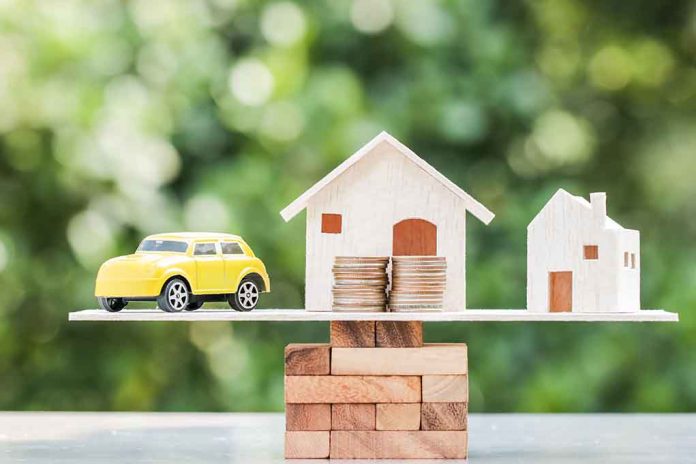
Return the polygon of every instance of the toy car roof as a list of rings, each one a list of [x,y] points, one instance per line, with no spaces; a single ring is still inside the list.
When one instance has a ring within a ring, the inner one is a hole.
[[[161,233],[148,236],[146,239],[163,239],[184,240],[188,241],[193,240],[216,240],[231,239],[242,240],[241,236],[226,233],[204,232],[174,232],[170,233]]]

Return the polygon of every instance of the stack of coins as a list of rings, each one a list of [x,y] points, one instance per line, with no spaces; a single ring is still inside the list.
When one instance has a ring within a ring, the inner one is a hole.
[[[333,311],[350,311],[377,312],[386,310],[386,289],[388,284],[387,267],[390,257],[348,257],[336,256],[333,268],[334,284],[332,289],[333,301]]]
[[[389,298],[389,307],[391,311],[398,312],[432,310],[443,310],[443,297],[446,286],[446,258],[433,256],[393,256],[392,261],[392,286]]]

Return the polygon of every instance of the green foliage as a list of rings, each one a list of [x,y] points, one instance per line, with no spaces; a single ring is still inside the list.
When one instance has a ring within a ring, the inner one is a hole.
[[[471,221],[468,271],[469,307],[524,307],[526,225],[558,186],[583,195],[596,190],[608,192],[610,214],[622,224],[642,231],[643,301],[645,305],[681,312],[680,324],[437,324],[426,327],[429,340],[467,341],[470,345],[472,410],[480,411],[696,411],[696,247],[696,196],[695,9],[687,2],[545,0],[528,2],[347,0],[293,3],[234,0],[202,0],[29,2],[8,0],[0,8],[0,409],[26,410],[278,410],[282,408],[282,348],[285,343],[327,340],[326,324],[67,324],[67,311],[94,306],[93,281],[100,262],[111,256],[131,252],[146,233],[186,229],[236,232],[244,236],[265,261],[273,278],[273,292],[262,303],[268,307],[301,307],[304,271],[304,219],[283,223],[278,211],[381,129],[388,130],[498,214],[490,228]]]

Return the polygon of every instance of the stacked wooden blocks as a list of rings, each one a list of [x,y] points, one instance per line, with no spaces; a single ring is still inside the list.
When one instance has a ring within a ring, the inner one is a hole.
[[[331,325],[331,344],[292,344],[285,348],[285,387],[286,419],[285,458],[390,459],[422,459],[439,458],[464,459],[467,455],[467,423],[468,401],[467,349],[465,344],[423,344],[422,322],[333,321]]]

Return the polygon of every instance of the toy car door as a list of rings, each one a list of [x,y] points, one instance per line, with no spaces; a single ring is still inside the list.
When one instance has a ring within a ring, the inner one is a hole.
[[[219,293],[224,287],[224,263],[221,255],[218,250],[218,244],[214,241],[195,242],[193,256],[196,264],[197,284],[197,289],[196,293]]]
[[[242,248],[238,242],[232,240],[221,242],[221,246],[225,268],[225,283],[231,292],[236,292],[240,274],[248,265],[249,258],[244,252]]]

